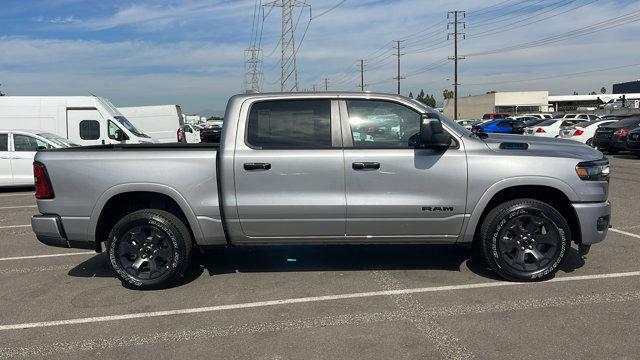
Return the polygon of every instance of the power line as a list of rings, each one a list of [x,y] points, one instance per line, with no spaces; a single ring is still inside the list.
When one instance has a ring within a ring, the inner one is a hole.
[[[342,0],[330,8],[322,12],[314,17],[313,19],[316,19],[334,10],[346,2],[348,0]]]

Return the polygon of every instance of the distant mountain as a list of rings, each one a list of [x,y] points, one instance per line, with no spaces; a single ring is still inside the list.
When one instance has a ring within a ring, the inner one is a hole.
[[[224,116],[224,110],[223,110],[204,109],[194,113],[197,115],[209,117],[214,116],[220,116],[220,117]]]

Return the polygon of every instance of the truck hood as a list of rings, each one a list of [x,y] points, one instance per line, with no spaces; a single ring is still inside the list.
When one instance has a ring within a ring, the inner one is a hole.
[[[509,153],[521,152],[527,156],[539,156],[562,157],[573,158],[585,161],[603,159],[603,154],[599,151],[585,144],[576,141],[565,139],[506,134],[497,134],[491,133],[487,139],[482,139],[490,149],[497,152],[511,152]]]

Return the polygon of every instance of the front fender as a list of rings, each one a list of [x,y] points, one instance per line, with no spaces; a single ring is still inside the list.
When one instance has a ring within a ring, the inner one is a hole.
[[[521,186],[544,186],[553,188],[562,192],[571,202],[579,200],[578,194],[565,182],[556,178],[541,176],[524,176],[520,177],[513,177],[501,180],[495,183],[486,190],[469,213],[471,213],[465,225],[463,225],[463,233],[459,240],[460,243],[472,243],[478,223],[483,212],[493,197],[499,192],[512,187]]]

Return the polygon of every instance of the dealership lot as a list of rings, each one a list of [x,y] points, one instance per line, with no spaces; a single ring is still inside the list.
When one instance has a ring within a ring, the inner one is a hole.
[[[505,283],[497,279],[463,249],[439,246],[345,246],[218,249],[197,257],[183,282],[172,289],[142,292],[124,289],[109,269],[106,255],[70,249],[51,248],[38,243],[28,225],[30,216],[37,212],[31,190],[10,190],[0,195],[0,358],[85,358],[89,356],[160,358],[179,357],[291,359],[303,358],[384,359],[407,358],[533,358],[556,357],[559,352],[567,358],[635,358],[640,350],[640,316],[637,311],[640,300],[640,192],[640,159],[627,155],[610,156],[612,171],[610,194],[613,227],[604,243],[593,247],[585,264],[574,249],[557,277],[552,281],[530,284]]]

